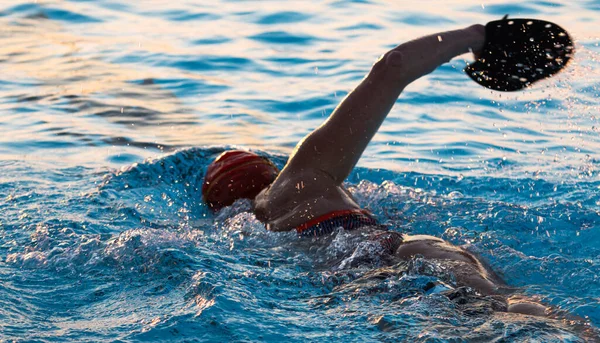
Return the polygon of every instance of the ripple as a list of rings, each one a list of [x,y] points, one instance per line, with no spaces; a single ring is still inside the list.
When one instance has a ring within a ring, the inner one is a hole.
[[[220,18],[220,16],[216,14],[212,13],[208,13],[196,12],[196,13],[183,10],[174,10],[170,11],[162,12],[158,13],[159,16],[168,18],[170,20],[178,22],[181,21],[204,20],[208,21],[212,20],[216,20]]]
[[[338,28],[338,30],[343,31],[351,31],[376,30],[380,30],[384,28],[380,25],[374,23],[370,23],[364,22],[365,23],[360,23],[351,25]]]
[[[538,14],[541,12],[534,7],[522,4],[494,4],[490,5],[486,5],[484,10],[500,17],[506,14],[512,14],[511,16],[529,15],[534,14]]]
[[[0,13],[0,16],[6,16],[8,15],[13,16],[17,15],[23,17],[35,19],[47,19],[56,20],[79,24],[92,23],[99,23],[103,21],[98,18],[92,17],[65,9],[48,7],[37,4],[22,4],[7,9]]]
[[[263,32],[249,37],[250,39],[266,43],[281,44],[291,44],[306,45],[314,43],[318,39],[312,36],[299,34],[293,34],[288,32],[280,31],[272,31],[270,32]]]
[[[534,3],[544,7],[554,7],[559,8],[565,6],[559,2],[555,1],[540,1],[534,1]]]
[[[178,68],[195,71],[215,71],[222,70],[222,71],[243,69],[255,67],[257,65],[250,60],[245,58],[215,56],[197,56],[187,59],[180,59],[177,61],[172,63],[171,65]]]
[[[390,20],[397,21],[401,22],[405,24],[417,26],[427,26],[445,24],[450,24],[455,22],[451,19],[446,17],[437,16],[420,12],[413,12],[409,13],[401,12],[393,12],[389,14]]]
[[[282,12],[271,13],[263,16],[259,18],[256,22],[257,24],[264,25],[283,24],[287,24],[301,22],[306,21],[312,17],[304,13],[291,11],[280,11]]]
[[[202,45],[200,46],[207,45],[214,45],[227,43],[232,41],[232,39],[227,37],[221,36],[213,36],[215,37],[210,37],[199,39],[193,41],[192,44],[197,45]]]

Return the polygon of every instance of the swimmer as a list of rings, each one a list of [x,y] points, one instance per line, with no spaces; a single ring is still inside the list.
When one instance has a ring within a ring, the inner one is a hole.
[[[474,25],[462,29],[438,33],[401,44],[381,56],[374,64],[368,74],[357,87],[344,98],[326,121],[298,143],[281,172],[268,160],[253,153],[239,150],[225,152],[208,167],[203,188],[203,197],[208,206],[216,210],[229,205],[239,198],[253,199],[253,209],[257,219],[265,223],[269,231],[295,231],[305,237],[326,235],[341,227],[346,230],[373,228],[370,240],[377,242],[393,256],[406,260],[418,254],[425,258],[448,262],[456,276],[459,285],[471,287],[483,295],[499,295],[503,282],[490,271],[472,254],[437,237],[423,235],[411,236],[381,228],[372,214],[360,206],[343,184],[402,92],[411,83],[459,55],[471,52],[480,57],[486,42],[486,26]],[[544,315],[547,310],[545,306],[527,300],[511,302],[509,298],[506,311],[534,315]]]

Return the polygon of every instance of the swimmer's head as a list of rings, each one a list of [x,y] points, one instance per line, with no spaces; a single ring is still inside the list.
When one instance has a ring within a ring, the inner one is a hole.
[[[243,198],[254,199],[256,195],[275,180],[279,171],[275,165],[267,159],[251,152],[239,150],[225,151],[213,161],[209,166],[206,173],[202,189],[203,199],[211,209],[217,210],[223,207],[231,205],[235,200]]]

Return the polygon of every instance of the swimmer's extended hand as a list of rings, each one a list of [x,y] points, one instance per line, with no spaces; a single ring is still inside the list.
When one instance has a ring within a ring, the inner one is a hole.
[[[385,54],[375,63],[367,76],[338,106],[328,120],[299,143],[279,177],[283,180],[287,177],[300,177],[309,169],[318,170],[331,177],[331,182],[336,185],[341,185],[357,162],[368,144],[384,120],[404,88],[413,81],[431,72],[441,65],[456,56],[473,51],[476,55],[480,53],[485,43],[484,29],[483,25],[474,25],[463,29],[438,33],[403,43]],[[321,185],[326,188],[328,184]]]
[[[573,43],[568,33],[561,27],[553,23],[541,20],[531,19],[505,19],[490,22],[485,27],[485,44],[481,53],[477,54],[477,61],[468,66],[465,71],[474,81],[487,88],[500,91],[515,91],[520,90],[538,81],[552,76],[566,66],[574,52]]]

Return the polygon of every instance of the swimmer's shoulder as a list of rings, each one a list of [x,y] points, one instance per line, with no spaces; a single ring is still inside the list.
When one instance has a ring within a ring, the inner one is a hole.
[[[336,184],[334,180],[324,172],[312,169],[305,169],[295,173],[283,172],[272,185],[262,191],[254,200],[254,211],[258,219],[265,223],[269,229],[276,231],[286,231],[299,226],[316,217],[335,211],[360,208],[349,192],[341,185]]]

